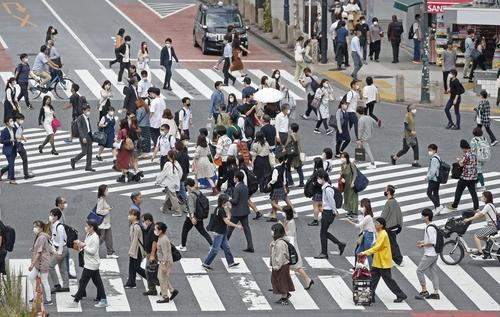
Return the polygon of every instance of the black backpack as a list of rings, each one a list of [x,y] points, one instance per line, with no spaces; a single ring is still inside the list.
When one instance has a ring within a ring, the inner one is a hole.
[[[179,121],[180,115],[179,117],[180,111],[184,111],[184,115],[185,114],[185,110],[183,109],[179,109],[181,110],[176,111],[174,115],[174,120],[178,128],[179,126],[179,125],[180,119]]]
[[[258,180],[256,176],[252,171],[248,169],[244,169],[245,174],[246,172],[247,180],[247,184],[249,195],[250,196],[254,194],[259,189],[259,185]]]
[[[437,180],[440,184],[446,184],[448,180],[451,168],[450,165],[440,159],[436,157],[438,160],[440,164],[438,173]]]
[[[327,187],[331,187],[334,191],[334,198],[336,206],[336,208],[341,208],[343,203],[343,199],[342,194],[338,189],[331,185]]]
[[[1,220],[0,222],[0,226],[3,232],[4,233],[2,238],[4,239],[3,244],[4,247],[6,251],[11,252],[13,251],[16,238],[15,228],[14,230],[10,225],[5,225]]]
[[[315,177],[313,174],[307,181],[304,187],[304,196],[308,198],[310,198],[314,196],[314,183]]]
[[[408,39],[412,40],[413,39],[415,34],[413,26],[413,24],[412,24],[409,30],[408,35]]]
[[[435,225],[433,224],[431,224],[426,227],[428,227],[431,226],[435,228],[437,234],[436,235],[436,243],[434,246],[434,248],[437,254],[439,254],[442,252],[444,244],[444,232]],[[426,235],[427,233],[427,228],[426,229]]]
[[[320,88],[320,84],[311,76],[309,76],[311,79],[311,85],[310,83],[312,91],[315,93],[318,88]]]
[[[130,87],[131,86],[124,86],[122,92],[122,94],[126,96],[128,91]]]
[[[79,136],[79,131],[77,121],[77,119],[75,119],[75,120],[71,122],[71,133],[73,138],[78,138]]]
[[[285,170],[284,169],[281,165],[277,165],[279,166],[275,166],[271,172],[265,175],[259,187],[261,193],[269,193],[273,190],[273,186],[267,186],[272,179],[272,174],[275,168],[278,172],[278,177],[277,182],[283,182]]]
[[[467,38],[465,38],[461,40],[460,43],[459,49],[460,49],[462,53],[465,53],[466,47],[466,43],[465,45],[466,39]]]
[[[294,246],[290,243],[284,239],[283,240],[287,245],[288,246],[289,262],[290,265],[294,265],[298,263],[299,257],[298,259],[298,254]]]
[[[171,250],[173,262],[175,262],[179,261],[182,257],[182,256],[178,249],[171,243]]]
[[[202,193],[196,194],[198,193],[193,192],[193,193],[197,198],[196,197],[195,212],[196,218],[200,219],[204,219],[208,218],[209,213],[210,209],[210,204],[208,198]]]
[[[66,235],[66,246],[69,248],[73,248],[73,245],[74,241],[78,240],[78,231],[72,227],[66,224],[59,223],[56,228],[56,231],[59,225],[62,225],[64,228]]]

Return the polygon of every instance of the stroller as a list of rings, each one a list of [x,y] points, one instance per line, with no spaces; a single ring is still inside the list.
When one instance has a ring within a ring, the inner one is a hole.
[[[352,275],[353,281],[353,300],[356,305],[370,306],[372,301],[371,280],[371,272],[365,264],[366,256],[362,255],[358,257],[358,259],[355,270]]]

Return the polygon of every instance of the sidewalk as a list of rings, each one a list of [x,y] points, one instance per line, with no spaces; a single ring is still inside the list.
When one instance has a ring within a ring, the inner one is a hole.
[[[396,86],[395,79],[396,75],[403,75],[404,79],[404,104],[420,102],[420,86],[422,65],[412,63],[412,48],[401,46],[400,51],[400,63],[396,64],[392,64],[392,49],[388,40],[385,36],[382,40],[379,62],[370,61],[367,57],[367,65],[364,64],[357,76],[363,81],[367,76],[372,76],[379,91],[382,100],[391,103],[396,103]],[[333,59],[332,40],[328,39],[328,63],[312,65],[314,71],[322,76],[334,81],[336,85],[344,89],[349,89],[351,79],[352,66],[345,70],[339,71],[336,70],[336,64]],[[431,104],[421,105],[428,107],[444,107],[449,96],[444,94],[443,87],[441,66],[430,65],[431,97]],[[458,69],[460,79],[466,91],[462,98],[461,110],[466,111],[472,111],[477,105],[479,98],[473,90],[473,84],[466,81],[461,78],[462,68]],[[289,49],[285,44],[280,44],[278,39],[272,39],[271,34],[264,33],[256,27],[250,29],[252,34],[278,50],[287,57],[293,60],[294,58],[293,49]],[[492,114],[500,114],[500,108],[494,107],[496,101],[492,99],[490,101]],[[437,84],[441,93],[436,96],[435,90]],[[386,30],[387,26],[382,26]],[[349,61],[353,60],[349,57]]]

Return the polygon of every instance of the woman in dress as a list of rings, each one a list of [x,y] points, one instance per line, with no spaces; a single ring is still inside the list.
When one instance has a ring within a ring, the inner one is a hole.
[[[256,133],[254,142],[252,144],[250,153],[252,158],[254,159],[253,164],[253,172],[257,178],[259,185],[267,174],[271,173],[272,169],[269,158],[270,152],[269,145],[264,136],[263,132],[260,131]]]
[[[137,55],[137,72],[140,74],[143,70],[147,71],[148,76],[147,74],[148,81],[151,81],[151,74],[149,66],[150,59],[147,42],[143,41]]]
[[[108,108],[111,107],[111,99],[113,96],[111,89],[111,83],[109,80],[105,80],[102,85],[101,87],[99,105],[99,121],[103,117],[108,113]]]
[[[132,113],[128,115],[128,136],[132,139],[134,146],[131,162],[134,173],[129,173],[129,181],[134,181],[139,182],[142,177],[144,177],[143,171],[139,170],[139,165],[138,158],[140,150],[138,146],[139,140],[141,136],[141,130],[138,124],[137,118],[135,114]]]
[[[105,148],[112,150],[113,159],[116,159],[116,150],[113,145],[115,138],[115,127],[116,121],[114,115],[116,110],[112,107],[110,107],[106,110],[108,110],[107,115],[101,118],[98,125],[101,130],[106,134],[106,140],[105,144],[99,144],[99,149],[96,158],[98,161],[102,161],[102,154]]]
[[[50,258],[53,248],[50,242],[50,235],[46,233],[46,225],[41,221],[33,221],[33,231],[36,236],[31,252],[32,251],[31,263],[28,270],[31,272],[29,276],[33,291],[33,296],[36,297],[36,278],[40,276],[45,299],[43,302],[44,305],[48,306],[53,304],[51,297],[51,292],[48,278],[48,274],[50,263]],[[35,300],[31,300],[32,303]]]
[[[128,134],[129,128],[127,119],[120,119],[119,130],[117,137],[117,142],[120,146],[117,148],[117,152],[116,161],[114,168],[123,174],[117,179],[117,182],[126,183],[126,176],[129,175],[129,168],[130,168],[133,155],[133,149],[129,150],[125,149],[126,138],[129,138]],[[130,176],[128,180],[131,180]]]
[[[233,53],[232,57],[232,61],[230,66],[230,70],[231,72],[236,71],[240,71],[241,75],[241,77],[246,77],[247,75],[244,69],[244,67],[243,63],[241,59],[243,52],[250,53],[250,51],[245,48],[241,43],[240,38],[240,33],[235,31],[234,36],[232,42]]]
[[[292,208],[286,206],[282,208],[285,215],[285,220],[283,224],[286,234],[288,238],[288,242],[293,245],[297,253],[298,261],[295,265],[291,265],[290,269],[294,271],[300,275],[304,281],[304,284],[307,285],[304,289],[309,290],[314,283],[314,282],[308,275],[304,270],[302,259],[299,249],[297,235],[296,224],[294,218],[294,213]]]
[[[111,226],[111,212],[112,208],[109,204],[107,200],[108,196],[108,185],[103,184],[98,187],[98,192],[97,196],[98,198],[96,206],[96,214],[104,216],[102,223],[98,227],[100,232],[99,235],[99,244],[105,243],[107,254],[106,258],[111,259],[117,259],[118,257],[115,253],[113,246],[113,240]]]
[[[115,38],[115,43],[114,47],[115,55],[115,60],[109,62],[109,67],[111,68],[114,63],[120,62],[122,58],[119,52],[120,47],[124,44],[124,38],[125,30],[122,28],[120,28]]]
[[[20,113],[20,110],[19,105],[17,99],[17,95],[18,95],[15,87],[16,85],[16,80],[14,77],[10,77],[12,78],[9,78],[6,84],[5,90],[4,113],[4,123],[6,118],[15,118],[16,113]]]
[[[270,244],[270,265],[272,270],[271,279],[273,294],[280,294],[281,298],[276,303],[284,305],[288,305],[289,303],[290,292],[295,291],[294,285],[290,275],[290,264],[288,246],[284,240],[286,233],[284,227],[280,222],[271,226],[273,240]]]
[[[344,200],[343,209],[347,212],[347,216],[353,218],[357,218],[358,214],[358,193],[354,189],[354,184],[357,176],[358,170],[354,163],[351,162],[348,152],[342,152],[340,156],[341,164],[341,181],[344,185]]]
[[[138,125],[141,130],[141,141],[139,145],[140,151],[142,153],[151,153],[151,140],[150,119],[150,115],[149,106],[146,101],[142,99],[138,99],[136,102],[137,110],[136,114]]]
[[[313,172],[311,176],[312,180],[313,192],[312,200],[313,210],[313,218],[312,222],[307,225],[311,226],[319,226],[319,215],[322,209],[322,186],[317,182],[318,172],[323,169],[323,159],[319,157],[316,157],[313,162]]]
[[[374,224],[373,215],[370,199],[364,198],[360,201],[361,211],[363,214],[363,218],[360,222],[355,222],[348,218],[344,218],[347,222],[353,225],[360,230],[358,236],[357,246],[355,250],[355,254],[358,254],[362,252],[371,248],[375,240],[375,234],[376,232]],[[368,256],[369,267],[372,268],[372,256]],[[357,257],[354,258],[357,260]]]
[[[85,241],[83,242],[77,240],[76,243],[80,252],[83,252],[84,262],[84,267],[80,277],[78,290],[74,296],[74,300],[69,304],[73,307],[77,307],[78,303],[86,293],[86,287],[91,278],[97,289],[97,298],[98,303],[93,306],[98,307],[107,307],[108,305],[106,294],[100,274],[99,267],[100,267],[99,248],[99,237],[97,233],[98,229],[97,223],[93,220],[87,220],[85,228],[86,236]]]
[[[299,36],[296,40],[295,48],[294,53],[294,57],[296,65],[295,67],[294,78],[295,81],[299,81],[303,73],[303,71],[306,67],[306,65],[304,61],[304,50],[303,46],[304,38],[303,36]]]
[[[56,151],[54,142],[55,132],[52,126],[52,122],[55,117],[55,112],[53,107],[51,104],[51,96],[45,95],[42,101],[42,108],[41,106],[38,119],[38,123],[44,127],[47,136],[42,144],[38,148],[39,152],[43,154],[43,149],[46,144],[50,142],[51,148],[52,148],[51,153],[53,155],[58,155],[58,152]]]
[[[209,183],[212,190],[213,195],[217,195],[218,191],[212,179],[215,173],[215,170],[213,165],[210,161],[208,157],[210,153],[208,146],[206,137],[204,135],[200,135],[197,140],[197,144],[195,150],[192,170],[195,174],[197,180],[201,179],[205,179]]]
[[[315,95],[314,99],[320,99],[320,105],[318,111],[318,120],[316,124],[315,128],[313,132],[316,134],[321,134],[320,127],[322,123],[328,136],[335,131],[329,128],[327,123],[330,115],[329,112],[329,103],[334,100],[333,88],[332,90],[327,79],[323,79],[320,84],[320,88],[317,89]]]

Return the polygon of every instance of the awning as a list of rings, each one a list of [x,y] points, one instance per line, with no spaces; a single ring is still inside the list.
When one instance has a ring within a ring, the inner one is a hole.
[[[394,3],[394,8],[407,12],[410,7],[422,4],[424,2],[421,0],[395,0]]]

